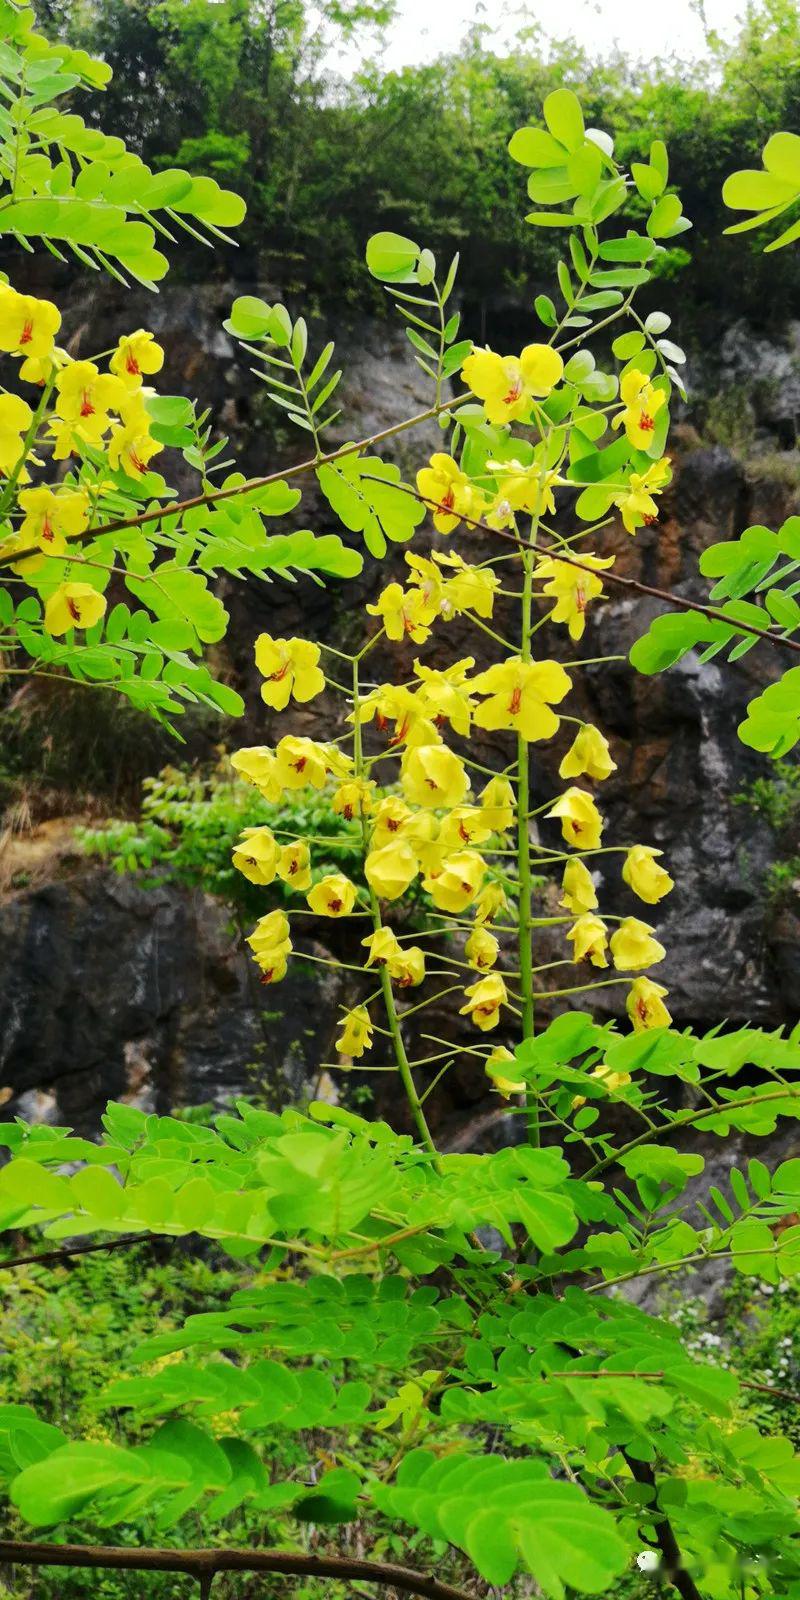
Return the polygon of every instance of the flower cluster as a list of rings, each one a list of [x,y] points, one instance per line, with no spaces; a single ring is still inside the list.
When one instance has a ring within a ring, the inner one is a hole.
[[[7,480],[0,497],[5,522],[0,531],[0,553],[7,558],[20,553],[11,570],[29,583],[44,571],[47,557],[68,558],[69,570],[81,560],[79,547],[69,544],[90,529],[107,492],[115,487],[108,472],[141,481],[163,446],[152,433],[144,378],[160,371],[165,355],[151,333],[141,329],[120,338],[104,372],[94,360],[75,359],[56,343],[62,317],[52,301],[18,293],[10,284],[0,284],[0,352],[19,359],[18,379],[39,389],[41,398],[34,407],[16,393],[0,394],[0,479]],[[69,577],[45,589],[44,627],[53,637],[94,626],[108,608],[95,571],[87,571],[85,582]],[[30,483],[29,462],[42,466],[37,449],[47,451],[53,462],[70,462],[69,476],[51,484],[17,489]]]
[[[254,882],[291,884],[318,918],[368,918],[372,929],[361,942],[365,986],[377,968],[392,1035],[397,1049],[404,991],[441,980],[430,999],[460,988],[460,1011],[481,1035],[504,1026],[530,1028],[536,972],[547,992],[547,971],[572,963],[584,979],[550,993],[576,994],[604,982],[626,984],[628,1013],[635,1031],[668,1025],[665,988],[647,975],[666,955],[650,924],[635,915],[600,914],[598,865],[618,858],[625,887],[645,906],[656,905],[674,886],[657,849],[638,843],[609,845],[595,790],[617,770],[611,747],[599,727],[566,712],[574,674],[557,659],[533,653],[533,607],[577,642],[585,630],[588,607],[604,598],[603,577],[616,558],[576,550],[550,522],[569,459],[571,426],[555,424],[569,400],[561,355],[549,345],[530,345],[516,359],[477,349],[464,361],[462,379],[480,403],[486,439],[456,455],[437,451],[417,475],[417,490],[441,536],[478,528],[497,539],[497,556],[474,562],[452,546],[405,553],[406,577],[388,583],[366,610],[378,625],[360,653],[326,668],[328,645],[261,635],[254,648],[266,704],[276,710],[311,701],[324,691],[347,692],[333,675],[347,659],[352,675],[344,733],[334,744],[286,734],[272,747],[240,750],[233,766],[272,801],[298,786],[330,787],[334,812],[360,823],[363,841],[363,883],[334,872],[318,877],[307,843],[276,838],[267,828],[248,830],[234,852],[234,864]],[[631,459],[604,493],[631,533],[657,512],[656,496],[669,480],[668,459],[643,464],[636,453],[664,399],[641,371],[622,379],[623,410],[612,419],[631,443]],[[456,619],[490,637],[496,659],[480,670],[473,655],[438,666],[410,653],[403,682],[365,682],[362,665],[380,639],[415,650]],[[559,736],[564,726],[571,734],[558,770],[564,789],[533,810],[529,798],[531,747]],[[249,939],[266,982],[285,975],[291,912],[268,912]],[[344,1058],[361,1058],[372,1046],[377,1025],[373,993],[346,1012],[336,1043]],[[494,773],[472,757],[469,740],[486,732],[511,736],[505,770]],[[506,1046],[476,1047],[499,1091],[510,1094],[523,1086],[505,1070],[512,1057]],[[534,964],[532,932],[544,925],[559,927],[564,955]],[[517,645],[497,631],[498,602],[518,595],[522,617]],[[423,929],[404,933],[403,901],[409,894],[422,913]],[[518,564],[523,589],[504,589],[501,561]],[[543,874],[557,870],[561,889],[541,887]],[[515,422],[538,435],[534,441],[508,432]],[[606,1083],[609,1093],[625,1087],[618,1074]],[[540,842],[534,820],[543,831],[561,829]],[[583,428],[590,425],[573,398]]]

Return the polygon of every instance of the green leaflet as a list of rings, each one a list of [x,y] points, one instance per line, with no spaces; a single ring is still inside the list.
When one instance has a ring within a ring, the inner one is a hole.
[[[407,542],[425,517],[426,510],[413,493],[403,488],[400,468],[375,456],[360,456],[355,448],[336,463],[318,468],[317,475],[320,487],[335,513],[350,531],[362,534],[369,553],[379,559],[387,553],[387,542]]]

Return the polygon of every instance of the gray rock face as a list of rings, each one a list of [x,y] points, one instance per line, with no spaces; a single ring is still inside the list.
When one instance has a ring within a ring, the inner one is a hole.
[[[275,990],[260,991],[220,908],[197,896],[84,872],[16,895],[0,907],[0,929],[8,956],[0,967],[0,1081],[15,1091],[6,1114],[19,1110],[95,1127],[107,1097],[127,1097],[157,1108],[226,1099],[267,1080],[278,1095],[299,1091],[330,1053],[338,1005],[345,996],[344,974],[322,980],[308,962]],[[740,744],[735,733],[748,699],[779,672],[779,661],[760,646],[735,666],[691,658],[659,679],[639,678],[625,662],[577,672],[573,711],[596,721],[608,733],[619,770],[601,791],[610,841],[651,843],[663,850],[678,887],[660,908],[644,908],[620,886],[618,864],[604,870],[604,905],[656,922],[669,954],[662,969],[676,1022],[704,1028],[722,1020],[775,1024],[795,1020],[800,989],[800,895],[774,913],[764,893],[764,876],[775,844],[768,830],[732,797],[769,765]],[[236,292],[270,293],[269,285],[168,287],[123,309],[113,286],[101,285],[82,327],[70,319],[80,354],[97,341],[110,345],[119,329],[143,322],[164,335],[168,359],[162,387],[200,395],[223,421],[244,470],[257,473],[304,457],[304,441],[264,435],[261,391],[219,325]],[[618,570],[657,587],[704,595],[696,575],[701,549],[760,520],[774,526],[794,508],[795,492],[786,479],[752,481],[727,449],[681,449],[660,522],[631,540],[619,527],[603,533],[603,553],[618,553]],[[259,699],[251,645],[261,629],[350,640],[361,623],[361,604],[403,564],[400,550],[383,567],[368,561],[361,581],[349,587],[225,583],[232,621],[227,648],[232,675],[248,698],[245,725],[226,730],[231,742],[264,742],[276,731]],[[368,435],[429,403],[424,380],[398,331],[374,325],[355,330],[343,341],[345,438]],[[565,661],[626,650],[659,606],[610,591],[576,650],[562,630],[543,629],[541,649]],[[435,1118],[455,1143],[467,1117],[492,1140],[501,1132],[479,1074],[466,1067],[448,1075]],[[774,372],[784,405],[793,405],[797,340],[793,329],[784,352],[759,351],[733,331],[720,352],[725,373],[757,388],[756,376]],[[467,653],[493,660],[492,643],[458,620],[430,641],[426,657],[438,666]],[[558,790],[557,766],[570,735],[560,747],[535,752],[536,803]],[[324,500],[308,485],[294,524],[328,532],[334,525]],[[438,428],[418,434],[387,441],[385,454],[402,462],[438,445]],[[503,736],[487,736],[481,759],[503,765],[509,758]],[[389,678],[404,673],[400,655],[387,649],[377,666]],[[479,536],[459,535],[463,552],[479,559],[490,551]],[[456,1042],[467,1025],[450,1014],[435,1029]],[[618,991],[599,989],[597,1011],[619,1011]],[[312,339],[320,345],[332,330],[312,321]],[[319,732],[313,707],[303,731]],[[392,1111],[381,1079],[381,1111]]]

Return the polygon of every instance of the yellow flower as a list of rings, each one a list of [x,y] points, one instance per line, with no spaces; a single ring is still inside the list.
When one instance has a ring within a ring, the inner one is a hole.
[[[372,815],[371,836],[371,849],[378,850],[395,840],[414,815],[412,811],[399,796],[389,795],[379,801]]]
[[[475,904],[474,919],[477,925],[481,925],[494,922],[498,915],[508,910],[508,901],[502,885],[496,881],[490,881],[481,891]]]
[[[623,402],[623,409],[614,417],[612,427],[624,426],[629,441],[635,448],[647,451],[652,443],[656,417],[666,402],[666,395],[662,389],[656,389],[646,374],[637,369],[631,369],[622,377],[620,388],[620,396]]]
[[[105,597],[88,584],[79,582],[61,584],[50,596],[45,605],[44,626],[47,632],[53,636],[61,636],[72,628],[89,629],[106,613],[107,605]]]
[[[135,479],[142,478],[147,473],[150,460],[162,450],[163,446],[150,435],[148,428],[135,420],[117,427],[113,427],[108,442],[108,457],[112,467],[123,472],[129,477]]]
[[[416,695],[404,685],[381,685],[361,700],[357,716],[352,712],[348,718],[348,722],[363,725],[374,719],[378,731],[384,731],[390,721],[394,721],[394,729],[388,744],[393,747],[405,744],[409,747],[414,744],[442,742],[435,724],[430,719],[420,696]]]
[[[637,970],[660,962],[666,957],[666,949],[652,936],[654,930],[644,922],[636,918],[625,918],[612,936],[610,941],[612,958],[616,969],[622,971]]]
[[[31,409],[24,400],[13,394],[0,395],[0,475],[9,476],[15,468],[22,454],[22,436],[31,424],[33,416]],[[20,475],[20,481],[28,481],[29,475],[26,469]]]
[[[500,579],[493,569],[486,567],[481,568],[468,564],[455,552],[434,552],[434,559],[440,568],[450,568],[453,574],[445,580],[439,606],[443,619],[448,620],[457,615],[470,611],[483,618],[492,617],[495,594],[500,585]]]
[[[343,1017],[340,1034],[336,1040],[336,1048],[340,1053],[354,1057],[360,1057],[372,1046],[373,1027],[367,1008],[362,1005],[347,1012]]]
[[[430,874],[423,879],[423,887],[430,895],[437,908],[455,915],[461,914],[476,897],[480,891],[487,868],[486,863],[477,851],[465,850],[447,858],[439,870]]]
[[[438,842],[441,852],[445,855],[467,846],[478,845],[485,842],[491,835],[491,828],[487,822],[485,814],[479,806],[454,808],[443,821],[439,833]]]
[[[604,593],[602,580],[596,576],[596,570],[613,566],[615,557],[603,558],[583,553],[580,558],[582,566],[563,560],[547,557],[538,563],[534,575],[538,579],[547,577],[550,581],[543,586],[542,594],[555,598],[556,604],[551,614],[551,620],[567,624],[571,640],[580,640],[585,630],[587,604]]]
[[[608,1094],[614,1096],[619,1089],[628,1085],[631,1081],[631,1074],[626,1072],[613,1070],[605,1063],[599,1063],[590,1074],[591,1078],[597,1080]],[[572,1100],[572,1109],[577,1110],[586,1103],[586,1096],[575,1096]]]
[[[441,832],[438,820],[429,809],[413,812],[403,831],[403,839],[412,849],[420,866],[426,874],[436,870],[440,867],[444,851],[441,841]]]
[[[489,349],[475,349],[462,365],[462,378],[471,391],[483,402],[485,414],[489,422],[500,424],[529,418],[533,397],[546,398],[563,375],[563,361],[560,355],[548,345],[532,344],[524,348],[519,358],[512,356],[502,357]]]
[[[369,781],[360,779],[349,779],[339,785],[332,798],[332,810],[349,822],[355,817],[365,817],[371,812],[375,785]]]
[[[599,847],[602,833],[603,820],[591,795],[574,786],[564,793],[547,813],[546,817],[556,817],[561,820],[563,837],[567,843],[587,850]]]
[[[657,863],[656,857],[663,855],[662,851],[641,845],[634,845],[628,852],[622,870],[622,878],[638,897],[649,904],[656,904],[669,893],[674,886],[674,882],[667,871]]]
[[[103,433],[110,424],[110,411],[118,412],[126,403],[126,387],[117,376],[102,374],[94,362],[84,360],[70,362],[57,373],[55,381],[56,396],[55,409],[57,416],[69,423],[89,425]]]
[[[425,954],[421,947],[417,946],[401,947],[400,957],[390,965],[390,974],[394,982],[400,987],[409,987],[416,986],[424,980],[425,974]]]
[[[310,853],[308,845],[302,841],[294,841],[283,846],[279,851],[276,870],[279,878],[289,886],[299,892],[307,890],[311,885],[311,874]]]
[[[416,877],[419,869],[416,855],[408,843],[400,838],[377,851],[371,851],[366,857],[364,870],[369,885],[379,897],[389,900],[395,900],[403,894]]]
[[[70,359],[66,351],[55,346],[45,354],[35,356],[30,354],[22,362],[19,369],[19,377],[25,381],[41,387],[49,380],[54,371],[67,364]]]
[[[320,789],[325,785],[327,774],[326,756],[323,747],[308,738],[290,735],[285,735],[276,746],[276,776],[282,789],[296,790],[308,786]]]
[[[61,316],[56,306],[49,301],[19,294],[8,285],[0,287],[0,350],[14,355],[39,358],[49,355],[53,347],[55,336],[61,324]]]
[[[485,1065],[485,1071],[492,1080],[493,1086],[504,1098],[508,1099],[512,1094],[522,1092],[526,1086],[524,1080],[512,1080],[503,1073],[502,1068],[509,1063],[514,1063],[515,1058],[510,1050],[503,1046],[496,1046],[487,1059]]]
[[[349,776],[353,769],[354,763],[353,758],[347,754],[334,742],[319,744],[318,748],[325,762],[327,773],[331,776],[340,780]]]
[[[567,861],[563,876],[562,885],[563,894],[559,904],[577,916],[596,909],[599,904],[593,880],[585,864],[578,857]]]
[[[646,977],[638,977],[631,983],[626,1002],[626,1010],[636,1033],[654,1028],[667,1027],[672,1023],[672,1018],[662,998],[669,992],[664,986],[654,982]]]
[[[310,701],[324,689],[325,679],[319,667],[320,649],[316,644],[297,638],[275,639],[263,632],[255,641],[255,660],[257,669],[265,680],[261,687],[261,697],[267,705],[277,710],[284,710],[291,698],[302,703]]]
[[[417,746],[406,753],[402,763],[401,781],[406,801],[424,808],[451,808],[461,804],[469,788],[469,781],[463,765],[457,755],[443,744]]]
[[[22,490],[18,498],[24,516],[18,532],[23,545],[35,545],[50,555],[61,555],[66,548],[66,540],[84,531],[88,524],[88,496],[85,491],[64,489],[55,492],[46,486]]]
[[[482,926],[476,926],[465,943],[465,955],[470,965],[479,971],[487,971],[495,965],[498,958],[500,946],[496,937]]]
[[[240,841],[233,850],[232,859],[234,867],[240,872],[253,884],[265,886],[273,881],[277,870],[278,846],[270,829],[265,826],[244,828]]]
[[[589,913],[581,915],[565,936],[573,944],[573,960],[577,962],[588,959],[594,967],[604,968],[608,966],[606,953],[608,942],[608,935],[606,926],[600,918]]]
[[[518,656],[491,666],[472,681],[473,690],[490,697],[476,709],[474,720],[477,726],[486,729],[512,729],[529,742],[550,738],[559,728],[559,719],[550,707],[552,703],[559,703],[571,689],[571,680],[561,665],[554,661],[525,662]]]
[[[289,923],[286,914],[280,910],[275,910],[261,917],[247,940],[262,974],[262,980],[266,983],[279,982],[286,974],[288,957],[292,949],[289,933]]]
[[[415,643],[423,643],[430,635],[430,625],[436,614],[436,608],[432,609],[422,590],[415,587],[405,591],[398,582],[392,582],[381,592],[376,603],[367,605],[366,609],[370,614],[380,617],[389,640],[400,641],[408,637]]]
[[[479,499],[465,474],[449,454],[436,451],[431,458],[429,466],[418,471],[416,481],[419,493],[433,511],[434,527],[441,533],[445,534],[455,529],[460,523],[464,514],[473,518],[477,516]]]
[[[470,696],[467,675],[475,667],[474,657],[461,658],[446,669],[438,670],[427,666],[418,660],[414,660],[414,671],[420,682],[420,688],[415,697],[416,706],[423,717],[432,719],[437,723],[447,720],[458,735],[467,736],[470,730],[471,717],[475,702]]]
[[[487,825],[492,833],[502,833],[510,827],[516,814],[516,799],[513,787],[509,780],[503,777],[494,777],[486,785],[480,794],[480,804]]]
[[[488,1031],[494,1028],[499,1021],[501,1006],[507,1002],[508,997],[505,983],[500,973],[491,973],[466,988],[464,992],[467,1003],[459,1009],[459,1015],[469,1015],[473,1023],[482,1031]]]
[[[583,724],[576,735],[572,745],[562,760],[559,769],[559,775],[562,779],[584,775],[601,782],[617,769],[617,765],[611,758],[609,745],[604,735],[593,725]]]
[[[278,767],[275,753],[267,747],[245,747],[233,753],[230,758],[231,764],[236,772],[260,790],[263,796],[270,801],[279,801],[283,791],[283,786],[278,775]]]
[[[642,524],[650,524],[658,518],[659,508],[653,496],[661,491],[671,480],[671,463],[667,456],[652,464],[643,474],[632,472],[625,490],[615,496],[614,503],[621,512],[624,527],[632,536]]]
[[[129,390],[135,390],[141,387],[143,375],[152,375],[162,369],[164,358],[163,348],[155,341],[153,333],[139,328],[132,334],[122,336],[109,362],[111,372],[118,376]]]
[[[306,897],[308,906],[315,914],[332,918],[339,918],[350,914],[356,902],[356,888],[347,877],[339,873],[325,875],[310,891]]]
[[[394,931],[390,927],[382,926],[361,941],[368,953],[366,963],[366,967],[382,965],[388,965],[391,971],[392,964],[400,959],[402,953],[400,944]]]
[[[554,488],[565,481],[556,471],[547,470],[537,461],[526,467],[516,460],[506,462],[486,461],[487,471],[494,473],[498,481],[497,493],[484,519],[493,527],[501,528],[513,525],[515,513],[522,511],[534,517],[555,513]]]

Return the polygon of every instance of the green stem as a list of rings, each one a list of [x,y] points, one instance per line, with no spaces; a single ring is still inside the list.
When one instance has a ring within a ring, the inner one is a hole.
[[[534,1004],[532,895],[533,891],[529,826],[530,794],[530,759],[528,742],[519,734],[517,746],[517,831],[519,898],[518,956],[522,1007],[522,1038],[531,1039],[534,1033]],[[523,553],[523,569],[524,577],[521,606],[521,657],[524,662],[531,659],[532,589],[534,557],[531,550],[525,549]],[[536,1094],[530,1087],[526,1092],[528,1138],[531,1145],[538,1146],[540,1142],[539,1114]],[[533,544],[536,537],[538,518],[533,521],[530,538]]]
[[[391,980],[387,965],[383,964],[380,970],[381,990],[398,1070],[410,1109],[422,1143],[432,1156],[438,1170],[440,1164],[438,1155],[416,1087],[404,1043]],[[363,776],[364,768],[361,729],[359,714],[360,701],[359,662],[357,657],[352,663],[352,683],[354,742],[354,775],[358,778]],[[369,894],[373,927],[376,932],[380,931],[382,924],[379,902],[374,890],[370,887]],[[367,823],[362,814],[362,837],[365,855],[368,847]]]

